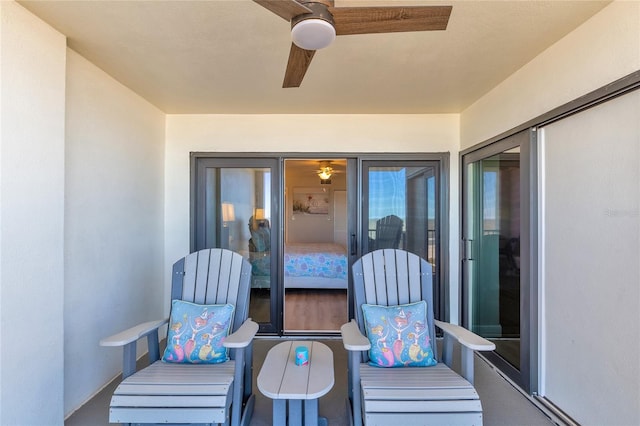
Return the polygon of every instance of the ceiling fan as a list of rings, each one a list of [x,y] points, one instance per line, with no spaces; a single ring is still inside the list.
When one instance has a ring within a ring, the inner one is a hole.
[[[319,165],[319,169],[316,170],[316,174],[320,177],[321,180],[326,180],[331,178],[331,176],[338,172],[334,169],[330,161],[320,161]]]
[[[299,87],[314,55],[316,50],[329,46],[338,35],[343,35],[440,30],[446,30],[452,6],[411,6],[335,7],[334,0],[253,0],[257,3],[291,23],[292,43],[282,88]]]

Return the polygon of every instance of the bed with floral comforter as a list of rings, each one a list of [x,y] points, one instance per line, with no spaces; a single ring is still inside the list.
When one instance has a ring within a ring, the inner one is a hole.
[[[342,245],[331,243],[289,243],[285,245],[284,262],[285,288],[317,288],[346,289],[348,268],[346,250]]]

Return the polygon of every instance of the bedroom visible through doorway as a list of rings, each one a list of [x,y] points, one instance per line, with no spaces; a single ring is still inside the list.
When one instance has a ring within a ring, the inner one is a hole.
[[[283,275],[284,289],[284,332],[337,332],[342,324],[348,321],[348,265],[347,198],[346,159],[287,159],[284,163],[285,198]]]

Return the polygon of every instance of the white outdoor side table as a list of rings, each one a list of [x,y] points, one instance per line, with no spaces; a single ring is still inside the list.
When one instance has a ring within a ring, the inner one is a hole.
[[[266,358],[257,378],[258,389],[266,396],[273,400],[273,425],[301,426],[304,422],[305,426],[316,426],[320,424],[327,425],[327,419],[318,417],[318,398],[326,394],[333,387],[334,381],[333,352],[321,342],[303,341],[288,341],[276,345],[268,351]],[[304,366],[295,365],[295,349],[299,346],[307,346],[309,356],[309,363]],[[287,424],[287,404],[289,419]]]

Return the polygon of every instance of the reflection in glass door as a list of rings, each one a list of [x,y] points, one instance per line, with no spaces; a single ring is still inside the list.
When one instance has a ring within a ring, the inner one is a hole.
[[[216,247],[227,248],[243,255],[252,264],[251,294],[249,316],[260,325],[260,330],[266,332],[278,331],[277,314],[279,308],[277,278],[277,238],[278,220],[277,211],[277,185],[274,172],[277,168],[277,161],[268,159],[247,159],[197,158],[195,165],[195,193],[194,226],[192,240],[194,244],[193,250]]]
[[[362,234],[363,254],[378,249],[396,248],[406,250],[416,254],[432,263],[434,276],[434,300],[438,301],[434,309],[437,318],[442,318],[445,301],[441,296],[440,282],[439,231],[440,227],[439,178],[440,163],[435,161],[363,161],[363,229]]]
[[[524,132],[499,143],[465,155],[463,159],[463,262],[464,315],[463,322],[470,330],[496,343],[496,350],[487,356],[492,362],[526,390],[530,387],[531,343],[530,287],[528,275],[529,267],[528,252],[530,227],[528,161],[529,155],[528,132]]]
[[[492,340],[496,345],[496,352],[517,369],[520,369],[520,210],[519,153],[512,150],[469,164],[470,189],[470,200],[475,206],[471,219],[471,252],[477,254],[470,272],[471,292],[471,330]]]

